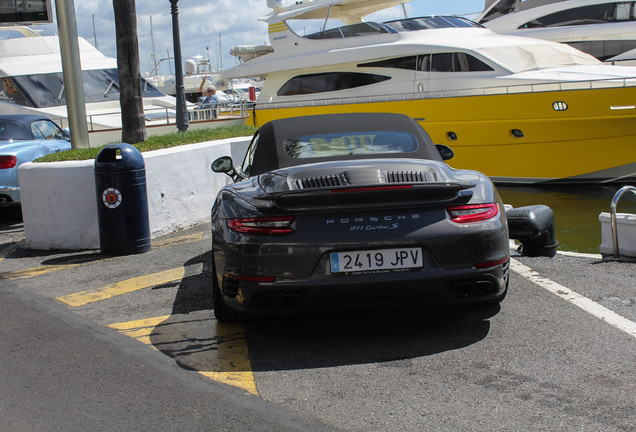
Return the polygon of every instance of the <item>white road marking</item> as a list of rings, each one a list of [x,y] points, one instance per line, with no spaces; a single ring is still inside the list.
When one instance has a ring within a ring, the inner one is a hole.
[[[565,256],[580,258],[585,258],[602,260],[604,257],[600,254],[581,253],[577,252],[561,251],[557,251],[557,254]]]
[[[511,259],[512,269],[521,276],[558,296],[618,329],[636,338],[636,323],[619,315],[611,310],[579,294],[572,290],[549,279],[543,277],[537,272],[514,259]]]

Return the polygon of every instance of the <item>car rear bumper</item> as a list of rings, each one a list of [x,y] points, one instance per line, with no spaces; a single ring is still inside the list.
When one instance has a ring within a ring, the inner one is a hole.
[[[509,275],[509,262],[486,269],[469,269],[449,271],[438,270],[416,271],[395,273],[325,277],[306,280],[289,280],[281,279],[270,282],[260,282],[237,280],[224,275],[221,283],[226,304],[238,311],[253,314],[278,314],[297,313],[309,310],[329,310],[362,307],[392,306],[439,303],[449,303],[454,304],[483,302],[499,298],[505,294],[507,288]]]

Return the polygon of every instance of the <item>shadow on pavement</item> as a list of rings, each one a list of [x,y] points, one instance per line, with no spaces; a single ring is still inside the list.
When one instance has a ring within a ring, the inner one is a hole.
[[[22,219],[21,206],[2,206],[0,209],[0,251],[7,248],[12,245],[23,239],[24,235],[24,231]]]
[[[390,310],[378,309],[358,311],[314,313],[292,318],[264,318],[244,325],[238,324],[230,325],[217,322],[214,318],[211,290],[212,254],[208,252],[184,263],[187,269],[201,269],[196,264],[203,264],[203,271],[196,274],[186,274],[178,288],[171,316],[156,326],[150,334],[150,341],[154,347],[174,359],[184,369],[215,373],[265,371],[315,368],[394,361],[425,356],[466,347],[483,340],[490,331],[490,319],[500,308],[441,307],[437,306]]]
[[[18,205],[13,205],[11,206],[4,206],[0,207],[0,232],[14,229],[19,226],[21,227],[23,222],[22,217],[21,207]]]
[[[345,365],[384,362],[421,357],[466,347],[482,340],[488,335],[490,328],[489,318],[499,309],[472,310],[465,307],[424,306],[415,308],[386,310],[370,310],[347,312],[313,314],[305,318],[287,322],[271,322],[248,326],[248,341],[254,371],[286,370],[331,367]]]

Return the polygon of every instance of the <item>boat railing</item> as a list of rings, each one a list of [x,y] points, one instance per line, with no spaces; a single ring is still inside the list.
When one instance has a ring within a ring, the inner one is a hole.
[[[211,120],[217,118],[221,115],[247,117],[249,110],[250,102],[244,101],[228,102],[219,102],[217,108],[199,109],[196,107],[189,107],[188,112],[188,117],[190,121],[202,121]],[[150,121],[154,125],[176,125],[176,110],[172,107],[155,107],[153,108],[144,108],[144,115],[148,125]],[[100,122],[100,118],[116,116],[121,116],[121,111],[113,111],[104,113],[94,114],[87,115],[87,124],[89,132],[99,131],[104,129],[103,122]],[[68,119],[60,117],[55,119],[62,128],[69,128]]]
[[[550,82],[534,84],[523,84],[473,88],[422,91],[376,95],[357,96],[333,98],[309,99],[297,101],[256,103],[258,107],[262,109],[296,108],[307,107],[382,102],[402,101],[426,99],[439,99],[444,98],[512,94],[573,90],[582,90],[632,87],[636,87],[636,77],[630,78],[620,78],[567,82]]]
[[[222,114],[225,115],[237,115],[243,117],[248,116],[249,107],[254,104],[244,100],[237,101],[222,101],[218,103],[216,108],[195,108],[188,111],[189,119],[190,121],[209,120],[215,118]]]
[[[611,225],[613,248],[613,254],[614,258],[619,258],[619,249],[618,230],[616,214],[617,210],[617,206],[620,199],[625,193],[630,192],[634,193],[636,196],[636,187],[628,185],[618,190],[614,196],[612,200],[610,208]]]

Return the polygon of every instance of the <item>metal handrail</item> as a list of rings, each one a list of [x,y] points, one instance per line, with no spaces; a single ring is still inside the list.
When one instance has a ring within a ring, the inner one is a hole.
[[[619,258],[618,229],[617,231],[616,211],[618,202],[624,193],[631,191],[636,195],[636,187],[627,185],[623,187],[617,191],[612,200],[610,208],[611,216],[611,225],[613,245],[613,254],[614,258]]]

